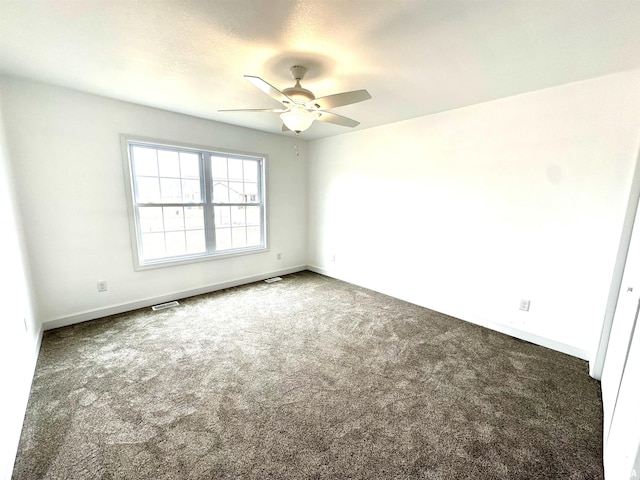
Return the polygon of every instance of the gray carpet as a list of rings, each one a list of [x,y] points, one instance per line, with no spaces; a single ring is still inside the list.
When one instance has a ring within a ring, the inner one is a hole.
[[[14,470],[13,479],[233,479],[602,479],[602,422],[599,383],[588,376],[586,362],[540,347],[383,295],[310,272],[300,272],[271,285],[262,282],[186,299],[177,308],[156,312],[145,309],[45,332]]]

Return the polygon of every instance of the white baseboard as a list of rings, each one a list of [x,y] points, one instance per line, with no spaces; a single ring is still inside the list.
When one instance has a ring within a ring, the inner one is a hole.
[[[300,265],[297,266],[248,277],[241,278],[202,287],[139,300],[88,311],[81,312],[52,319],[43,323],[43,330],[48,330],[108,316],[171,301],[255,282],[276,276],[280,276],[307,270],[340,280],[349,282],[347,278],[342,278],[329,270],[315,265]],[[588,361],[590,357],[589,352],[583,349],[519,329],[512,326],[494,322],[461,312],[456,312],[449,309],[433,309],[436,311],[499,332]],[[372,288],[365,285],[360,285],[364,288]],[[420,305],[426,308],[431,308],[425,305]],[[42,340],[42,330],[39,335]]]
[[[453,314],[447,314],[465,321],[497,331],[522,340],[551,349],[587,361],[590,359],[590,353],[586,350],[568,344],[544,337],[507,325],[496,323],[482,319],[476,319],[472,317],[468,317],[464,318]]]
[[[59,317],[43,322],[43,330],[49,330],[108,316],[148,307],[158,304],[172,301],[233,287],[260,281],[269,278],[303,271],[307,269],[307,265],[300,265],[279,270],[247,277],[240,278],[207,286],[176,292],[154,297],[150,297],[130,302],[113,305],[111,306]]]
[[[32,369],[33,373],[35,373],[35,369],[37,362],[41,345],[42,343],[44,329],[42,325],[41,326],[40,324],[39,329],[37,336],[36,342],[33,353],[33,360]],[[32,381],[28,382],[31,386]]]
[[[419,305],[458,319],[503,333],[516,338],[585,360],[590,361],[590,355],[588,351],[568,344],[544,337],[516,328],[512,326],[494,322],[478,317],[449,309],[431,308],[425,305]],[[308,265],[307,269],[316,273],[352,283],[348,280],[339,276],[324,268],[313,265]],[[373,289],[365,285],[360,285],[364,288]],[[385,294],[389,295],[384,292],[379,292]]]
[[[334,278],[338,278],[336,276],[328,272],[330,271],[326,269],[318,266],[312,265],[307,265],[307,269],[311,271],[316,273]]]
[[[27,352],[24,364],[19,366],[23,373],[19,382],[8,387],[11,395],[15,403],[11,402],[11,415],[15,420],[20,419],[19,424],[11,422],[11,425],[4,425],[5,430],[2,433],[2,442],[5,450],[0,453],[0,461],[1,465],[0,478],[5,479],[11,478],[22,431],[23,419],[26,413],[32,383],[34,377],[43,335],[43,330],[40,325],[36,338],[30,352]]]

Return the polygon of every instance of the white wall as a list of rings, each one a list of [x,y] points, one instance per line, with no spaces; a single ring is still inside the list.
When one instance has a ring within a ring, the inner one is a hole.
[[[130,308],[141,303],[227,284],[237,280],[260,277],[305,266],[306,260],[306,221],[305,164],[306,144],[295,139],[251,130],[44,85],[5,78],[0,80],[5,99],[4,113],[16,182],[37,298],[37,317],[47,328]],[[269,211],[270,252],[185,265],[135,272],[133,266],[120,143],[122,133],[268,155],[267,199]],[[97,293],[97,280],[107,280],[109,291]],[[300,157],[296,156],[295,143],[299,145]],[[282,253],[282,260],[277,260],[276,253]]]
[[[489,326],[588,359],[594,351],[601,328],[640,137],[640,70],[635,70],[361,131],[310,142],[308,186],[308,259],[316,270],[464,319]],[[519,299],[531,300],[530,312],[519,312]]]
[[[28,260],[23,248],[24,241],[22,227],[19,216],[10,162],[10,152],[7,146],[5,135],[5,125],[2,114],[2,92],[0,92],[0,204],[1,208],[0,247],[0,300],[3,306],[0,320],[0,388],[2,392],[0,414],[0,479],[10,479],[20,435],[41,336],[40,329],[33,315],[32,300]]]

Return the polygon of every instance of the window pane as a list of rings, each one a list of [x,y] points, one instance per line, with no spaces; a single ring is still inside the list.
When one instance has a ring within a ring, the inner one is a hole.
[[[193,254],[202,253],[206,252],[205,238],[205,234],[204,230],[191,230],[186,232],[186,236],[187,254]]]
[[[243,192],[243,183],[239,182],[229,182],[229,201],[233,203],[245,203],[245,198]]]
[[[178,179],[174,179],[160,178],[161,192],[161,201],[169,203],[178,203],[182,201],[181,186],[181,181]]]
[[[180,152],[180,169],[182,178],[189,178],[198,179],[200,178],[199,159],[199,155],[195,153],[188,153]]]
[[[162,207],[139,207],[140,230],[142,233],[155,232],[159,232],[163,231],[163,222]]]
[[[189,203],[197,203],[201,202],[200,184],[200,180],[182,180],[182,201]]]
[[[180,166],[178,152],[174,151],[158,150],[158,154],[159,174],[162,177],[180,177]]]
[[[184,208],[185,226],[186,229],[204,229],[204,211],[203,207],[195,207],[189,206]]]
[[[230,230],[232,230],[232,244],[233,248],[241,248],[246,246],[246,227],[235,227]]]
[[[245,207],[239,206],[235,206],[231,208],[231,224],[235,226],[242,226],[246,225],[245,212]]]
[[[244,173],[244,177],[243,177],[246,182],[257,182],[258,178],[258,162],[251,160],[243,160]]]
[[[165,252],[164,233],[151,233],[149,234],[141,234],[142,253],[142,257],[146,260],[160,258],[165,256]]]
[[[214,207],[214,218],[216,227],[227,227],[231,225],[231,207],[220,207],[216,206],[218,207]]]
[[[232,248],[231,239],[231,229],[227,228],[216,228],[216,250],[220,251],[221,250],[227,250]]]
[[[139,177],[136,179],[137,187],[137,202],[142,203],[156,203],[160,201],[160,189],[158,177]]]
[[[228,184],[224,182],[219,182],[217,180],[213,187],[213,203],[229,203],[229,189]]]
[[[246,208],[246,225],[260,225],[261,223],[260,207],[256,206],[250,206]]]
[[[133,160],[135,176],[158,176],[158,171],[156,153],[156,149],[134,146],[131,149]]]
[[[226,180],[228,179],[227,170],[227,157],[217,157],[211,156],[212,168],[212,177],[215,179]]]
[[[261,236],[260,227],[256,226],[254,227],[249,227],[245,230],[247,230],[247,246],[259,246],[262,244],[261,240]]]
[[[179,232],[168,232],[165,234],[166,250],[168,256],[175,256],[187,254],[186,253],[185,234],[183,230]]]
[[[228,176],[229,180],[243,181],[243,175],[243,161],[239,159],[229,158],[228,161]]]
[[[163,207],[164,227],[165,231],[169,231],[184,230],[184,216],[182,207]]]

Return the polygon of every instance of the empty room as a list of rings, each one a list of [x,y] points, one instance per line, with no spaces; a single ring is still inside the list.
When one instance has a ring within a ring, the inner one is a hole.
[[[0,479],[591,479],[624,480],[640,477],[640,335],[636,331],[640,299],[640,220],[636,220],[640,188],[640,3],[636,1],[554,0],[312,0],[141,0],[0,0],[0,200],[2,207],[0,275],[3,309],[0,342]]]

